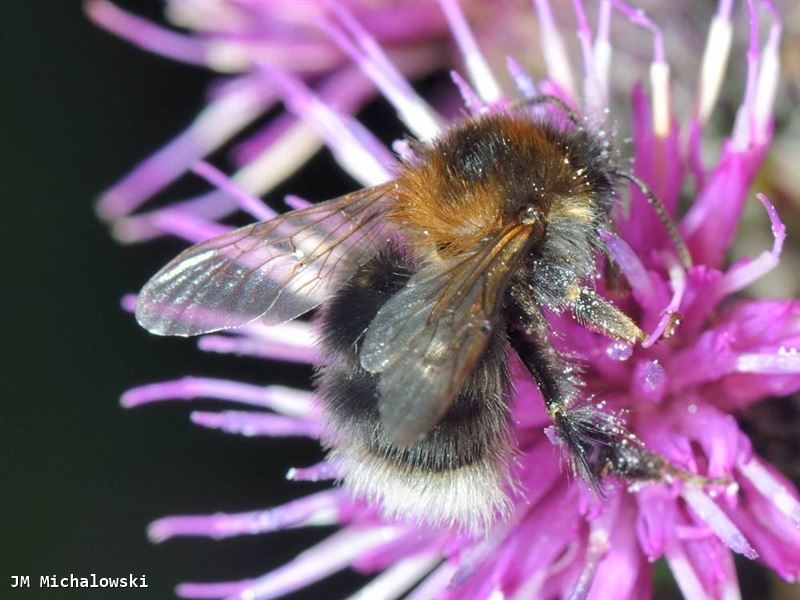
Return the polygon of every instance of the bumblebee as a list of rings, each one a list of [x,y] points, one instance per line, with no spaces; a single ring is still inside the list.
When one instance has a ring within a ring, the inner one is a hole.
[[[480,529],[507,513],[513,482],[508,470],[515,450],[509,408],[512,385],[508,363],[515,352],[538,385],[573,470],[596,489],[607,474],[634,480],[662,479],[667,469],[664,460],[647,450],[615,416],[580,400],[581,384],[576,368],[551,345],[547,313],[569,313],[585,327],[632,345],[646,337],[634,321],[592,289],[605,248],[600,234],[611,229],[610,214],[619,180],[640,181],[617,169],[611,153],[560,100],[545,96],[507,110],[464,119],[429,144],[412,143],[414,158],[401,166],[393,181],[247,226],[189,248],[158,272],[142,289],[136,313],[139,323],[154,334],[188,336],[236,327],[258,319],[268,324],[284,323],[320,306],[322,359],[314,379],[327,424],[325,438],[330,457],[341,465],[344,481],[356,494],[379,503],[388,515]],[[689,256],[659,201],[644,188],[646,197],[660,214],[684,263]],[[555,105],[548,118],[534,118],[527,106],[534,103]]]

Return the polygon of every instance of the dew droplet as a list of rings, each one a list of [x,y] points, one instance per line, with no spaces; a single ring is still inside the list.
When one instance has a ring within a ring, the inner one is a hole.
[[[606,355],[613,360],[621,361],[625,361],[629,359],[633,352],[633,347],[628,343],[620,341],[614,341],[606,347]]]
[[[645,364],[644,369],[644,384],[647,390],[653,392],[661,390],[664,385],[666,376],[664,369],[656,359]]]

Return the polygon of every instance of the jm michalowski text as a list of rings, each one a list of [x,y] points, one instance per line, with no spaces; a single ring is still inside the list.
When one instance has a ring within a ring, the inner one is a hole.
[[[27,575],[16,575],[11,577],[10,588],[29,588],[38,583],[38,588],[147,588],[146,576],[129,574],[124,576],[112,577],[106,577],[91,573],[83,576],[71,574],[64,576],[59,576],[54,574],[35,577]]]

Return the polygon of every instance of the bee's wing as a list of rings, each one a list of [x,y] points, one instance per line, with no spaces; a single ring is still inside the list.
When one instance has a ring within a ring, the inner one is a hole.
[[[449,407],[482,354],[495,325],[507,283],[529,246],[531,227],[519,224],[510,228],[468,257],[426,266],[412,277],[405,288],[390,298],[379,311],[367,330],[360,353],[360,363],[368,372],[379,373],[379,408],[383,425],[394,443],[404,448],[417,441],[437,423]]]
[[[284,214],[269,221],[249,225],[188,248],[158,272],[142,289],[137,305],[136,318],[143,327],[155,334],[189,336],[243,325],[261,317],[271,325],[295,318],[322,303],[331,292],[380,249],[382,231],[386,222],[384,216],[388,202],[386,194],[393,184],[389,183],[358,191],[318,205]]]

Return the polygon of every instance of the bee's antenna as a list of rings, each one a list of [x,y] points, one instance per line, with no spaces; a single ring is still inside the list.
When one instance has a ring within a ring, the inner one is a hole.
[[[674,222],[663,204],[642,180],[629,172],[613,170],[611,175],[625,179],[637,186],[644,195],[648,202],[664,225],[676,250],[683,267],[688,269],[693,264],[691,256],[687,247],[684,241],[681,237],[676,227]]]
[[[563,111],[572,124],[577,128],[582,128],[581,120],[576,112],[565,102],[556,96],[550,95],[538,95],[532,97],[520,99],[511,103],[509,107],[513,108],[528,107],[547,103],[552,104]]]

